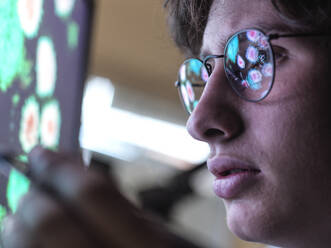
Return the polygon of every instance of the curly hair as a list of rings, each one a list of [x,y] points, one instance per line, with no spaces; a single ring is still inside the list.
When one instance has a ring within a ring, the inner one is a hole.
[[[177,46],[187,55],[198,55],[202,44],[203,33],[207,23],[210,10],[214,0],[166,0],[164,5],[168,10],[168,22],[172,36]],[[270,0],[273,5],[283,19],[290,25],[311,30],[327,30],[331,25],[331,1],[321,0]]]

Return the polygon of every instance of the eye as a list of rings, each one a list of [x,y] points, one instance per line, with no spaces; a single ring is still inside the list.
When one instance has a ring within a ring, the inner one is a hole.
[[[276,64],[280,63],[287,59],[288,56],[287,51],[286,49],[278,46],[273,46],[274,57]]]
[[[209,75],[211,75],[211,74],[213,70],[213,68],[211,64],[207,62],[206,61],[205,66]]]
[[[215,64],[215,59],[211,58],[207,60],[204,62],[204,64],[205,66],[209,75],[211,75],[212,71],[213,72]]]

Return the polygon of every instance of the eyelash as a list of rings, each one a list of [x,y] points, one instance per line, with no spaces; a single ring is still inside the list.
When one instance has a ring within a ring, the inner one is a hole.
[[[274,57],[275,61],[276,68],[280,66],[280,64],[284,62],[288,57],[287,50],[284,48],[277,46],[273,46]],[[214,59],[211,59],[205,63],[206,68],[210,75],[212,73],[214,69],[214,65],[215,63]]]
[[[283,47],[273,46],[274,55],[275,59],[276,65],[284,61],[288,56],[287,57],[287,53],[286,49],[282,48]]]
[[[206,61],[205,66],[209,74],[211,74],[213,70],[214,69],[212,64],[209,62],[207,62]]]

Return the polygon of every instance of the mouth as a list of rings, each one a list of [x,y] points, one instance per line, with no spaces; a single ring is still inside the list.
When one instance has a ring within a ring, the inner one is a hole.
[[[209,160],[208,159],[207,166],[209,171],[217,178],[222,178],[237,174],[246,173],[252,173],[256,174],[261,172],[261,170],[255,166],[250,163],[247,162],[233,157],[222,156],[218,156],[214,158]]]
[[[215,194],[222,198],[227,199],[233,199],[244,196],[252,187],[252,186],[257,184],[261,178],[259,175],[262,171],[256,166],[251,163],[233,157],[223,156],[218,156],[208,160],[207,165],[209,170],[215,177],[214,186],[214,190]]]
[[[256,169],[251,169],[239,168],[235,168],[233,169],[229,169],[222,172],[214,176],[218,177],[223,178],[236,174],[247,173],[252,173],[257,174],[261,172],[260,170]]]

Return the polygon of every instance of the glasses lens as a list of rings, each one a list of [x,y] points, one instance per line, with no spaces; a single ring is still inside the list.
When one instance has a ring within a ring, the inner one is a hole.
[[[259,101],[266,97],[270,91],[273,83],[274,75],[274,62],[272,50],[267,36],[257,30],[246,30],[238,33],[231,37],[225,49],[225,58],[224,65],[227,77],[235,91],[243,98],[250,101]]]
[[[198,103],[203,91],[205,85],[208,79],[208,74],[206,69],[203,63],[198,59],[191,58],[187,60],[182,64],[180,68],[178,77],[179,87],[179,93],[185,108],[190,113],[192,112]]]

